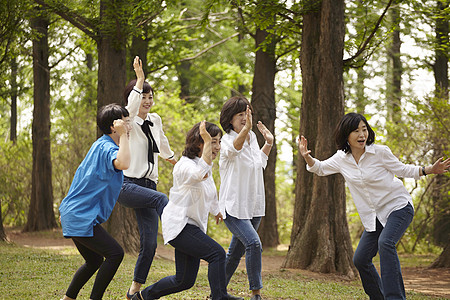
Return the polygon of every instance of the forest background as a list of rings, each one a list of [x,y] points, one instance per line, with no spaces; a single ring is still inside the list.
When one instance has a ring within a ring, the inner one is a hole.
[[[6,238],[3,226],[22,227],[24,231],[39,231],[58,227],[58,206],[67,193],[77,167],[98,135],[95,119],[97,108],[109,103],[123,103],[122,91],[127,82],[133,78],[132,59],[138,54],[143,61],[146,77],[155,90],[155,105],[152,110],[162,117],[165,132],[178,158],[182,155],[185,133],[197,122],[204,119],[218,124],[220,110],[224,102],[233,95],[243,95],[252,101],[255,120],[262,120],[275,135],[276,139],[264,176],[266,187],[266,214],[259,232],[265,247],[290,246],[283,266],[356,276],[351,257],[363,229],[341,175],[319,178],[307,172],[303,160],[298,157],[296,141],[300,132],[308,137],[313,155],[324,160],[336,151],[332,137],[335,124],[345,112],[355,111],[365,115],[376,132],[376,142],[388,145],[401,161],[408,164],[429,165],[440,157],[449,155],[450,118],[448,91],[449,1],[358,1],[328,0],[318,1],[232,0],[185,1],[65,0],[1,0],[0,65],[0,164],[1,238]],[[404,181],[413,196],[416,216],[399,244],[399,252],[440,254],[435,266],[450,267],[450,178],[448,174]],[[132,211],[117,205],[105,227],[131,252],[138,250],[137,228]],[[172,180],[172,165],[161,161],[158,190],[168,194]],[[211,223],[207,233],[225,245],[229,239],[229,233],[224,225],[216,226]],[[217,186],[220,182],[216,163],[214,174]]]

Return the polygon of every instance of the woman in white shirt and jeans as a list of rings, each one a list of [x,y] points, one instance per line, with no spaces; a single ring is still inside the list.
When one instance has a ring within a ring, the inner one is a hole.
[[[261,299],[260,292],[262,286],[261,270],[262,266],[261,261],[262,246],[257,232],[261,219],[265,214],[265,197],[263,175],[263,170],[267,164],[268,156],[272,147],[274,137],[262,123],[258,122],[257,126],[266,141],[261,149],[257,142],[256,135],[252,130],[252,120],[251,105],[246,98],[237,96],[229,99],[224,105],[221,111],[220,120],[221,125],[226,133],[222,139],[222,144],[219,164],[220,168],[221,183],[219,195],[219,205],[226,225],[233,235],[227,254],[226,263],[226,276],[228,284],[240,262],[241,256],[246,255],[246,267],[250,290],[252,290],[252,300]]]
[[[388,147],[374,144],[375,134],[363,115],[355,113],[348,113],[342,118],[335,131],[335,138],[338,150],[333,156],[323,161],[319,161],[311,156],[307,146],[307,141],[305,137],[301,136],[299,144],[299,151],[307,163],[307,170],[321,176],[325,176],[337,173],[342,174],[346,182],[365,229],[353,257],[353,261],[359,272],[365,292],[373,299],[406,299],[400,264],[396,249],[396,245],[411,222],[414,214],[412,199],[401,180],[396,177],[417,179],[428,174],[441,174],[447,171],[450,165],[450,159],[436,161],[432,166],[422,167],[404,164],[397,159]],[[372,262],[378,251],[380,256],[381,279]]]
[[[173,173],[173,186],[170,190],[169,201],[162,214],[162,232],[164,240],[175,248],[176,275],[165,277],[152,285],[133,295],[132,300],[155,299],[191,288],[195,283],[201,259],[208,261],[208,278],[211,290],[211,300],[224,300],[228,299],[243,300],[243,298],[232,296],[227,294],[225,279],[225,252],[223,247],[206,234],[209,213],[214,215],[217,223],[223,218],[219,210],[216,187],[212,175],[212,161],[218,154],[220,150],[220,143],[222,132],[219,127],[211,123],[204,121],[195,125],[187,134],[185,149],[181,158],[174,168]]]

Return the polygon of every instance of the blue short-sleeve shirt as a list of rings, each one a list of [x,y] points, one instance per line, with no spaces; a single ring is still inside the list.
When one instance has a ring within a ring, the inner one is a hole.
[[[93,227],[106,221],[111,214],[118,197],[123,180],[123,172],[114,168],[113,161],[116,159],[119,148],[109,135],[102,135],[91,147],[89,151],[77,170],[67,195],[62,201],[59,208],[63,233],[64,237],[89,237],[93,236]]]

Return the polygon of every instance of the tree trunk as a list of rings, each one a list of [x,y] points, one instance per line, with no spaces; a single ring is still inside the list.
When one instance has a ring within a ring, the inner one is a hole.
[[[98,108],[111,103],[119,103],[123,104],[123,91],[126,84],[126,36],[123,34],[126,24],[121,22],[122,18],[116,14],[121,11],[119,6],[126,4],[124,0],[119,1],[103,0],[100,5],[100,15],[101,23],[114,24],[115,28],[105,28],[102,32],[97,44],[99,61],[98,79]],[[139,250],[139,235],[135,218],[134,211],[117,204],[108,220],[104,225],[105,229],[121,244],[125,251],[132,252]]]
[[[5,230],[4,231],[3,220],[1,210],[1,209],[0,210],[0,241],[7,241],[7,236]],[[1,199],[0,200],[0,208],[1,208]]]
[[[450,244],[447,240],[447,243],[439,257],[434,261],[430,267],[431,268],[449,268],[450,266]]]
[[[400,34],[399,25],[395,27],[392,33],[392,43],[390,48],[388,52],[391,62],[391,78],[387,88],[387,104],[388,120],[398,125],[401,121],[401,81],[402,73],[401,54],[400,50],[401,46]],[[391,8],[391,20],[392,24],[398,24],[400,19],[400,11],[397,5]]]
[[[32,127],[33,161],[32,176],[32,190],[27,222],[23,231],[37,231],[49,229],[58,227],[57,226],[53,209],[52,176],[51,154],[50,143],[50,72],[48,62],[49,49],[48,42],[48,32],[49,20],[43,14],[32,19],[31,24],[33,30],[37,31],[41,35],[33,40],[33,69],[34,91],[34,105]]]
[[[445,247],[441,254],[431,267],[450,267],[450,248],[449,244],[450,236],[450,199],[449,192],[450,181],[449,176],[437,175],[432,186],[432,198],[434,210],[433,223],[433,233],[435,244]],[[448,103],[449,97],[448,57],[448,50],[447,46],[449,42],[449,23],[447,18],[436,18],[436,38],[437,42],[435,54],[436,58],[434,66],[435,88],[435,97],[441,100],[443,104]],[[438,135],[433,138],[434,149],[433,162],[444,155],[444,153],[448,153],[448,144],[442,136]],[[438,14],[442,15],[445,10],[448,10],[449,4],[437,1],[438,10]]]
[[[265,141],[256,126],[257,121],[260,121],[274,134],[276,114],[274,81],[276,72],[275,49],[275,42],[273,41],[264,49],[259,49],[256,53],[254,74],[252,88],[252,106],[254,110],[254,118],[253,131],[257,133],[258,145],[262,146]],[[265,215],[258,231],[261,239],[262,244],[266,247],[276,247],[279,243],[279,239],[277,225],[277,211],[275,193],[275,171],[277,150],[275,140],[274,140],[267,165],[264,171],[264,177],[266,204]],[[256,48],[269,37],[269,32],[257,28],[255,38]]]
[[[17,138],[17,98],[18,88],[17,81],[18,67],[16,59],[16,57],[12,57],[10,62],[11,72],[11,108],[10,131],[10,139],[15,145]]]
[[[302,84],[303,93],[301,111],[300,132],[308,138],[311,151],[320,160],[326,159],[335,153],[335,149],[333,131],[344,112],[343,73],[344,21],[344,11],[345,5],[343,0],[323,0],[316,11],[310,12],[304,16],[301,54]],[[317,272],[330,273],[336,272],[351,277],[355,276],[356,270],[352,263],[353,252],[346,217],[346,207],[344,181],[341,175],[335,175],[324,177],[320,177],[306,171],[304,160],[299,154],[293,226],[291,236],[291,245],[283,265],[284,267],[306,269]]]

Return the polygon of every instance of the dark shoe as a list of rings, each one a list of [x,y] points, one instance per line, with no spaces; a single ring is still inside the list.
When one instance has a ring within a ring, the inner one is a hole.
[[[144,300],[139,290],[138,292],[137,292],[134,294],[133,295],[131,298],[131,300]]]
[[[234,296],[229,294],[227,294],[227,298],[225,299],[230,300],[244,300],[244,298],[238,296]]]
[[[132,300],[130,299],[134,296],[129,293],[130,291],[130,290],[129,288],[126,294],[126,296],[127,300]]]
[[[262,300],[262,297],[259,295],[255,295],[249,300]]]

